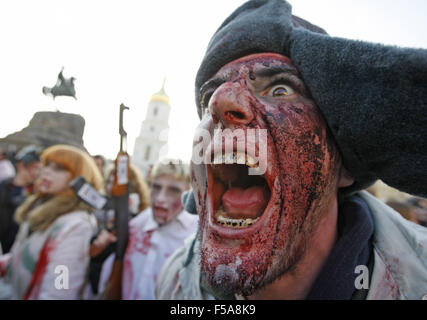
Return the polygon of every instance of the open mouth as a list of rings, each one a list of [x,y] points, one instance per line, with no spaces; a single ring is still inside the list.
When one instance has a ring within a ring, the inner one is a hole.
[[[207,165],[208,183],[208,193],[211,199],[211,204],[213,209],[212,218],[214,224],[227,228],[234,229],[243,229],[248,228],[255,224],[260,220],[268,205],[271,197],[271,189],[264,175],[248,175],[248,169],[256,167],[255,161],[249,155],[234,153],[222,156],[221,157],[235,160],[230,164],[217,163],[226,161],[213,161],[213,164]]]

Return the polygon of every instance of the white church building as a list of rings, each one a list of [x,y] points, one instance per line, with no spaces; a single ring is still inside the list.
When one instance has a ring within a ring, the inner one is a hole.
[[[167,148],[169,125],[168,123],[171,106],[170,105],[170,100],[164,89],[165,80],[160,91],[152,95],[149,102],[145,119],[142,123],[139,135],[135,140],[134,151],[132,157],[132,162],[140,168],[145,177],[146,177],[152,166],[162,158],[167,156]]]

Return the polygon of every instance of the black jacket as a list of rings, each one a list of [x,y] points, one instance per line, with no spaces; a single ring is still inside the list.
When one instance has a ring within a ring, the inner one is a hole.
[[[0,182],[0,241],[3,253],[8,253],[12,246],[19,228],[19,225],[15,221],[13,217],[16,209],[20,204],[22,204],[25,198],[23,194],[23,188],[13,185],[13,177]]]

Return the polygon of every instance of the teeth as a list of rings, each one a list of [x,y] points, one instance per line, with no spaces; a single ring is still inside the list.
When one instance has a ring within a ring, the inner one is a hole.
[[[213,159],[213,164],[245,164],[249,167],[254,168],[258,162],[252,157],[251,156],[244,153],[232,152],[234,153],[221,154],[223,153],[216,153]]]
[[[246,219],[234,219],[228,218],[224,216],[226,214],[224,210],[221,207],[216,213],[215,218],[216,220],[219,224],[234,228],[245,228],[250,226],[256,222],[258,221],[259,217],[255,219],[248,218]]]
[[[252,168],[256,166],[257,162],[255,159],[248,155],[247,158],[246,165]]]
[[[216,216],[216,221],[222,225],[223,225],[234,228],[245,228],[250,226],[256,222],[259,218],[257,218],[254,220],[250,218],[244,219],[235,219],[227,218],[221,215],[217,217]]]

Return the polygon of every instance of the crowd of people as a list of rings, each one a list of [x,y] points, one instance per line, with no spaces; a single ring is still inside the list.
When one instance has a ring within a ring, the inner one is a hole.
[[[139,169],[131,163],[129,185],[129,238],[123,265],[115,265],[115,244],[117,240],[114,229],[114,209],[97,210],[82,202],[71,189],[68,183],[78,176],[82,176],[99,192],[110,198],[115,171],[114,167],[105,175],[105,160],[100,154],[92,157],[84,151],[68,145],[56,145],[41,151],[33,146],[24,147],[13,159],[2,158],[13,163],[13,175],[0,181],[0,234],[2,254],[0,260],[0,299],[156,299],[156,285],[159,274],[168,257],[183,246],[185,239],[197,233],[198,215],[184,209],[183,196],[190,187],[189,167],[182,162],[164,161],[157,163],[150,173],[150,185],[148,185]],[[427,199],[417,197],[410,197],[403,200],[389,198],[386,203],[410,221],[426,226]],[[55,287],[55,280],[58,276],[54,269],[58,266],[66,266],[69,271],[68,290]]]
[[[153,299],[157,276],[164,262],[173,251],[183,245],[183,240],[197,231],[198,216],[187,212],[183,208],[181,197],[189,188],[189,167],[181,161],[161,161],[152,168],[150,187],[146,182],[140,170],[133,163],[129,167],[129,236],[123,264],[118,270],[114,260],[116,239],[113,208],[99,210],[90,206],[79,198],[70,186],[70,182],[77,177],[83,177],[93,188],[106,197],[110,197],[115,172],[114,168],[104,176],[105,159],[100,154],[92,157],[86,152],[70,145],[54,145],[41,151],[32,146],[25,147],[12,159],[17,173],[0,181],[1,191],[0,213],[1,220],[0,299]],[[58,277],[57,266],[65,266],[67,270],[66,288],[56,286]]]
[[[134,165],[129,165],[128,232],[124,257],[120,258],[117,207],[96,208],[83,201],[69,185],[80,176],[107,199],[114,197],[115,171],[105,172],[106,159],[67,145],[54,145],[42,150],[27,145],[12,160],[0,151],[0,232],[2,254],[0,258],[0,299],[408,299],[427,299],[427,230],[426,153],[426,50],[401,48],[331,37],[321,28],[293,15],[291,5],[283,0],[250,0],[234,11],[213,35],[196,76],[196,107],[201,121],[197,131],[213,136],[202,148],[193,140],[193,160],[202,152],[204,162],[188,165],[176,160],[163,160],[156,164],[145,178]],[[389,185],[414,196],[382,201],[365,190],[377,180],[386,181]],[[231,150],[223,150],[221,143],[236,129],[248,134],[244,151],[231,142]],[[258,175],[247,174],[256,165],[251,151],[267,164],[266,171]],[[266,141],[248,137],[253,128],[266,131]],[[261,143],[265,144],[266,154],[261,154]],[[222,151],[219,158],[214,150]]]

